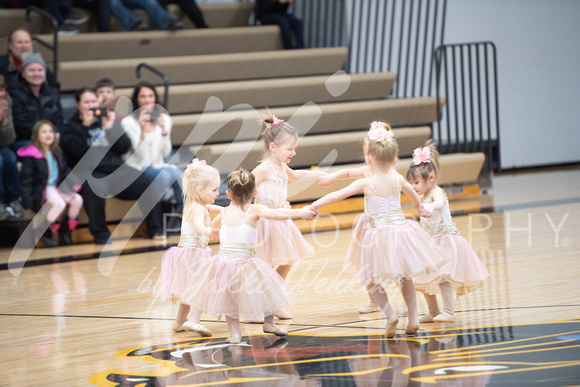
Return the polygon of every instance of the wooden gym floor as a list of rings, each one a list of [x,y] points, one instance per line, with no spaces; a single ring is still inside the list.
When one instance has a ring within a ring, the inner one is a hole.
[[[98,258],[102,247],[88,244],[52,249],[36,249],[21,271],[8,269],[9,248],[0,249],[0,284],[2,291],[0,315],[1,371],[0,386],[174,386],[231,385],[356,386],[411,385],[570,386],[580,384],[580,232],[580,165],[493,175],[491,188],[477,198],[454,201],[455,222],[490,271],[490,278],[482,288],[456,301],[456,322],[444,324],[423,324],[417,337],[404,336],[406,309],[397,287],[387,288],[393,307],[401,317],[396,338],[386,340],[381,312],[359,316],[357,309],[368,302],[364,291],[350,274],[340,272],[351,233],[349,229],[304,234],[316,249],[316,256],[294,268],[288,280],[295,292],[295,304],[287,309],[295,319],[279,323],[291,333],[283,339],[261,333],[261,325],[244,324],[244,344],[228,346],[226,323],[204,315],[203,324],[214,332],[214,338],[203,339],[189,332],[173,333],[170,327],[178,306],[153,301],[150,292],[158,274],[163,247],[138,238],[128,242],[125,253]],[[419,311],[424,314],[426,308],[422,296],[418,294]]]

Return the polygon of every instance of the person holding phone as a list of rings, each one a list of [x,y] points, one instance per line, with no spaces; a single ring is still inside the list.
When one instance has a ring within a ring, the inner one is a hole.
[[[180,184],[182,179],[182,170],[174,164],[165,161],[172,151],[171,135],[172,121],[164,107],[160,105],[157,93],[154,86],[148,82],[139,82],[134,88],[131,99],[133,103],[134,112],[123,119],[121,123],[131,141],[131,154],[127,161],[129,165],[142,171],[153,179],[160,195],[165,195],[169,189],[173,189],[173,201],[175,205],[174,212],[181,213],[183,206],[182,188]]]
[[[105,198],[112,196],[125,200],[137,200],[145,219],[148,236],[155,240],[164,241],[161,207],[159,205],[159,197],[155,190],[147,190],[153,181],[148,175],[128,165],[123,158],[131,146],[131,141],[121,125],[115,118],[115,111],[109,110],[103,116],[104,110],[100,106],[95,89],[84,88],[75,93],[76,113],[63,128],[61,139],[61,147],[70,166],[83,183],[81,194],[84,200],[84,208],[89,218],[89,228],[96,244],[110,243],[110,233],[107,227],[105,212]],[[96,110],[100,110],[101,116],[97,116]]]

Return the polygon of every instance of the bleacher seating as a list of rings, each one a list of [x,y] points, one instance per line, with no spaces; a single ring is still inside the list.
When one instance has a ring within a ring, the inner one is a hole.
[[[226,174],[240,164],[249,169],[255,167],[263,152],[263,144],[255,141],[261,129],[259,124],[260,114],[268,108],[279,117],[292,122],[302,137],[291,167],[306,168],[316,165],[329,170],[359,165],[362,161],[362,141],[369,123],[374,120],[386,120],[393,127],[400,146],[400,158],[396,168],[401,172],[407,171],[413,149],[424,144],[431,134],[430,126],[437,118],[437,105],[434,97],[390,99],[391,88],[396,79],[395,73],[357,74],[340,74],[348,50],[342,47],[283,51],[278,30],[276,26],[247,26],[251,3],[227,3],[227,5],[201,4],[208,23],[222,28],[135,32],[88,33],[60,38],[60,79],[63,91],[71,91],[86,85],[94,85],[97,79],[108,76],[116,83],[118,96],[128,96],[135,82],[135,66],[144,61],[170,76],[169,109],[174,123],[172,137],[173,145],[211,163],[216,161],[221,173]],[[483,153],[445,155],[441,157],[441,184],[459,184],[476,181],[484,161]],[[321,189],[313,182],[290,183],[289,198],[293,202],[308,201],[329,192]],[[120,220],[133,203],[109,198],[107,205],[107,218],[112,222]],[[1,31],[12,25],[14,16],[3,14],[0,18]],[[144,72],[143,78],[159,86],[158,92],[163,93],[159,78]],[[333,189],[345,186],[348,180],[334,183]],[[47,56],[47,63],[52,56],[42,48],[36,47]],[[23,21],[23,12],[16,10],[8,12],[15,16],[19,11]],[[0,52],[5,50],[5,40],[0,42]],[[86,222],[86,217],[81,215],[81,224]],[[42,35],[48,41],[51,35]]]

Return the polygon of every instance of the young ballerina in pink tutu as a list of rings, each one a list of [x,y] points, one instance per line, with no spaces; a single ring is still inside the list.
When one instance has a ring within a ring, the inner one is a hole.
[[[349,252],[358,256],[361,280],[367,287],[377,305],[381,307],[387,318],[386,337],[394,337],[399,317],[390,306],[383,282],[394,281],[400,284],[409,315],[406,333],[411,335],[416,333],[420,327],[417,312],[416,295],[412,278],[436,270],[438,266],[442,265],[445,259],[432,244],[431,239],[415,221],[406,220],[400,204],[400,194],[401,190],[407,194],[420,214],[424,213],[418,196],[404,178],[392,168],[396,162],[399,147],[387,123],[374,121],[369,132],[368,154],[365,158],[371,172],[370,176],[355,181],[345,188],[327,195],[311,204],[314,209],[337,202],[358,193],[365,193],[365,212],[370,226],[363,230],[359,240],[353,239]],[[353,248],[352,243],[361,244]]]
[[[184,302],[184,292],[191,284],[194,274],[201,263],[211,258],[211,249],[207,246],[211,235],[211,220],[208,208],[214,213],[218,213],[222,207],[212,205],[219,194],[220,178],[218,171],[213,167],[206,165],[205,161],[194,160],[187,167],[184,173],[182,186],[185,203],[181,228],[181,234],[178,246],[169,248],[162,258],[161,273],[154,289],[154,296],[165,301],[180,302],[179,309],[172,329],[177,332],[186,330],[200,333],[203,336],[212,336],[211,332],[200,323],[200,310]]]
[[[434,143],[430,141],[422,148],[415,149],[412,163],[407,172],[407,179],[422,201],[425,214],[432,215],[428,218],[421,217],[421,225],[434,239],[435,243],[440,247],[452,258],[443,266],[436,271],[413,279],[416,289],[424,293],[430,315],[420,317],[420,322],[426,323],[437,322],[454,322],[453,290],[460,296],[473,291],[482,286],[483,282],[489,275],[488,271],[464,238],[460,236],[451,217],[448,200],[444,190],[437,186],[437,181],[439,165],[439,155]],[[438,289],[441,293],[443,302],[443,311],[441,314],[435,294]]]
[[[357,222],[352,237],[355,242],[350,244],[344,266],[345,269],[358,272],[360,269],[358,260],[360,255],[356,250],[360,249],[360,242],[363,232],[368,226],[368,217],[363,213]],[[358,168],[343,169],[323,175],[318,179],[318,183],[321,187],[326,188],[330,186],[335,180],[369,177],[371,172],[367,165]],[[361,306],[357,311],[362,314],[371,313],[382,311],[381,309],[375,302],[371,293],[368,293],[369,300],[369,304]],[[367,156],[369,139],[366,135],[363,144],[363,153],[365,157]]]
[[[262,134],[266,149],[264,161],[252,171],[256,178],[257,192],[255,203],[261,204],[272,209],[284,208],[287,204],[287,181],[318,179],[323,173],[318,171],[304,170],[293,170],[287,165],[295,154],[298,138],[296,131],[291,125],[274,116],[270,116],[263,119],[265,128]],[[256,256],[273,266],[277,266],[276,270],[284,280],[294,264],[306,258],[314,256],[314,249],[303,237],[296,225],[290,220],[274,220],[263,218],[257,224],[257,237]],[[280,319],[291,319],[292,315],[284,310],[278,310],[275,315]]]
[[[307,207],[302,209],[274,209],[258,204],[251,204],[256,188],[254,175],[246,170],[239,169],[228,175],[228,189],[227,194],[232,202],[213,220],[212,227],[220,229],[220,245],[218,254],[200,267],[196,279],[185,295],[186,299],[192,306],[216,316],[225,315],[230,332],[227,342],[239,343],[242,337],[239,322],[240,317],[254,321],[264,320],[263,331],[284,337],[288,333],[274,323],[274,312],[293,302],[293,294],[283,279],[270,265],[255,257],[257,226],[260,219],[282,220],[296,218],[311,219],[317,214]]]

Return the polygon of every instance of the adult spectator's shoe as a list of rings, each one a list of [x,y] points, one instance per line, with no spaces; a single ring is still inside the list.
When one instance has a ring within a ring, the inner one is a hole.
[[[168,30],[174,30],[183,29],[184,25],[183,22],[179,21],[176,16],[175,16],[171,14],[169,16],[169,21]]]
[[[6,208],[6,205],[2,203],[0,203],[0,221],[3,221],[7,219],[10,215]]]
[[[150,25],[144,20],[139,17],[132,26],[131,31],[145,31],[150,29]]]
[[[79,30],[70,25],[66,24],[62,24],[59,28],[58,31],[58,35],[61,36],[70,36],[75,35],[79,33]]]
[[[58,242],[54,239],[50,237],[46,236],[42,236],[40,239],[40,240],[44,245],[45,247],[49,248],[53,248],[58,246]]]
[[[75,25],[79,25],[84,23],[88,21],[89,17],[87,14],[83,13],[71,8],[68,14],[64,20],[64,24]]]
[[[94,244],[99,245],[111,244],[112,243],[109,237],[108,236],[106,237],[95,237],[94,242]]]
[[[18,218],[22,218],[24,214],[24,209],[20,203],[17,199],[13,199],[6,208],[6,211],[13,217]]]

